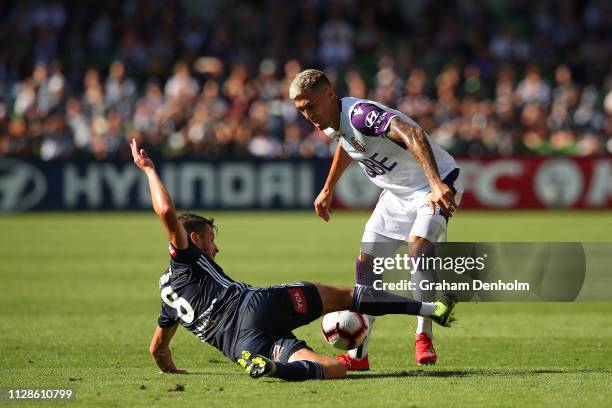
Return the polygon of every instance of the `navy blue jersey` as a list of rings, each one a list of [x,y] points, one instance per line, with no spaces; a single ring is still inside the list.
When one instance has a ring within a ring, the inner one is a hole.
[[[162,301],[158,322],[159,326],[163,328],[172,326],[178,322],[200,339],[212,345],[227,355],[231,353],[233,338],[227,328],[235,326],[240,301],[250,286],[244,283],[234,281],[223,272],[222,268],[190,242],[188,248],[183,250],[177,249],[170,245],[171,259],[170,266],[160,278],[160,293]]]

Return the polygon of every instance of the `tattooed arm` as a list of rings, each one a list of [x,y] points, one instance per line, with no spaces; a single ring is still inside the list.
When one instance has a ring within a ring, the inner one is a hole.
[[[397,117],[394,117],[391,121],[387,135],[389,139],[400,142],[404,142],[407,147],[423,170],[431,189],[429,200],[432,211],[434,213],[437,204],[445,215],[451,216],[457,208],[452,191],[446,184],[442,182],[434,155],[428,140],[423,129],[413,126]]]

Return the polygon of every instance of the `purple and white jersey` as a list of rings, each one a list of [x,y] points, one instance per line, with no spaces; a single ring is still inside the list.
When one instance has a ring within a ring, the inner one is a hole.
[[[415,127],[420,127],[414,120],[398,111],[394,110],[374,101],[349,97],[341,99],[341,112],[340,131],[337,132],[330,128],[325,130],[326,135],[336,138],[349,155],[361,166],[374,184],[400,197],[407,197],[413,192],[429,185],[421,167],[403,142],[396,142],[387,138],[386,134],[392,118],[396,116]],[[427,135],[442,179],[457,166],[455,160],[439,146],[431,141]]]

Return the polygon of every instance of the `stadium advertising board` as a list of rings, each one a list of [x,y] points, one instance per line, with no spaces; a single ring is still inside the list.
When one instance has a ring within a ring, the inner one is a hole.
[[[278,208],[310,208],[316,189],[327,168],[327,162],[307,161],[157,161],[157,168],[178,208],[255,209]],[[122,210],[150,208],[149,188],[146,180],[131,161],[98,161],[44,162],[24,161],[12,158],[0,158],[0,210],[7,211],[78,209]]]
[[[522,208],[610,208],[612,204],[612,158],[530,158],[525,159],[463,160],[459,161],[462,171],[462,178],[465,191],[461,207],[470,208],[499,208],[503,209]]]
[[[467,159],[457,160],[461,170],[460,177],[464,188],[460,209],[510,209],[523,208],[527,209],[568,208],[600,209],[612,207],[612,158],[594,158],[539,157],[535,158],[515,158]],[[369,207],[376,203],[379,191],[367,179],[356,166],[349,170],[342,178],[335,195],[336,204],[341,207]]]
[[[461,208],[500,209],[527,208],[612,208],[612,158],[513,158],[505,159],[459,160],[464,191]],[[250,209],[309,209],[326,176],[329,165],[328,160],[254,161],[158,161],[159,172],[179,208]],[[150,208],[147,183],[131,162],[103,161],[39,162],[3,157],[0,161],[0,211],[11,211],[78,209],[121,210]],[[347,170],[336,190],[335,205],[340,208],[369,208],[376,203],[379,191],[356,165]]]

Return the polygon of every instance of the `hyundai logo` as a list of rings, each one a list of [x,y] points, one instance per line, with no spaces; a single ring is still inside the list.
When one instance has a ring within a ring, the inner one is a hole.
[[[11,158],[0,158],[0,211],[22,211],[30,209],[34,207],[40,202],[47,192],[47,181],[43,173],[36,167],[26,162]]]

